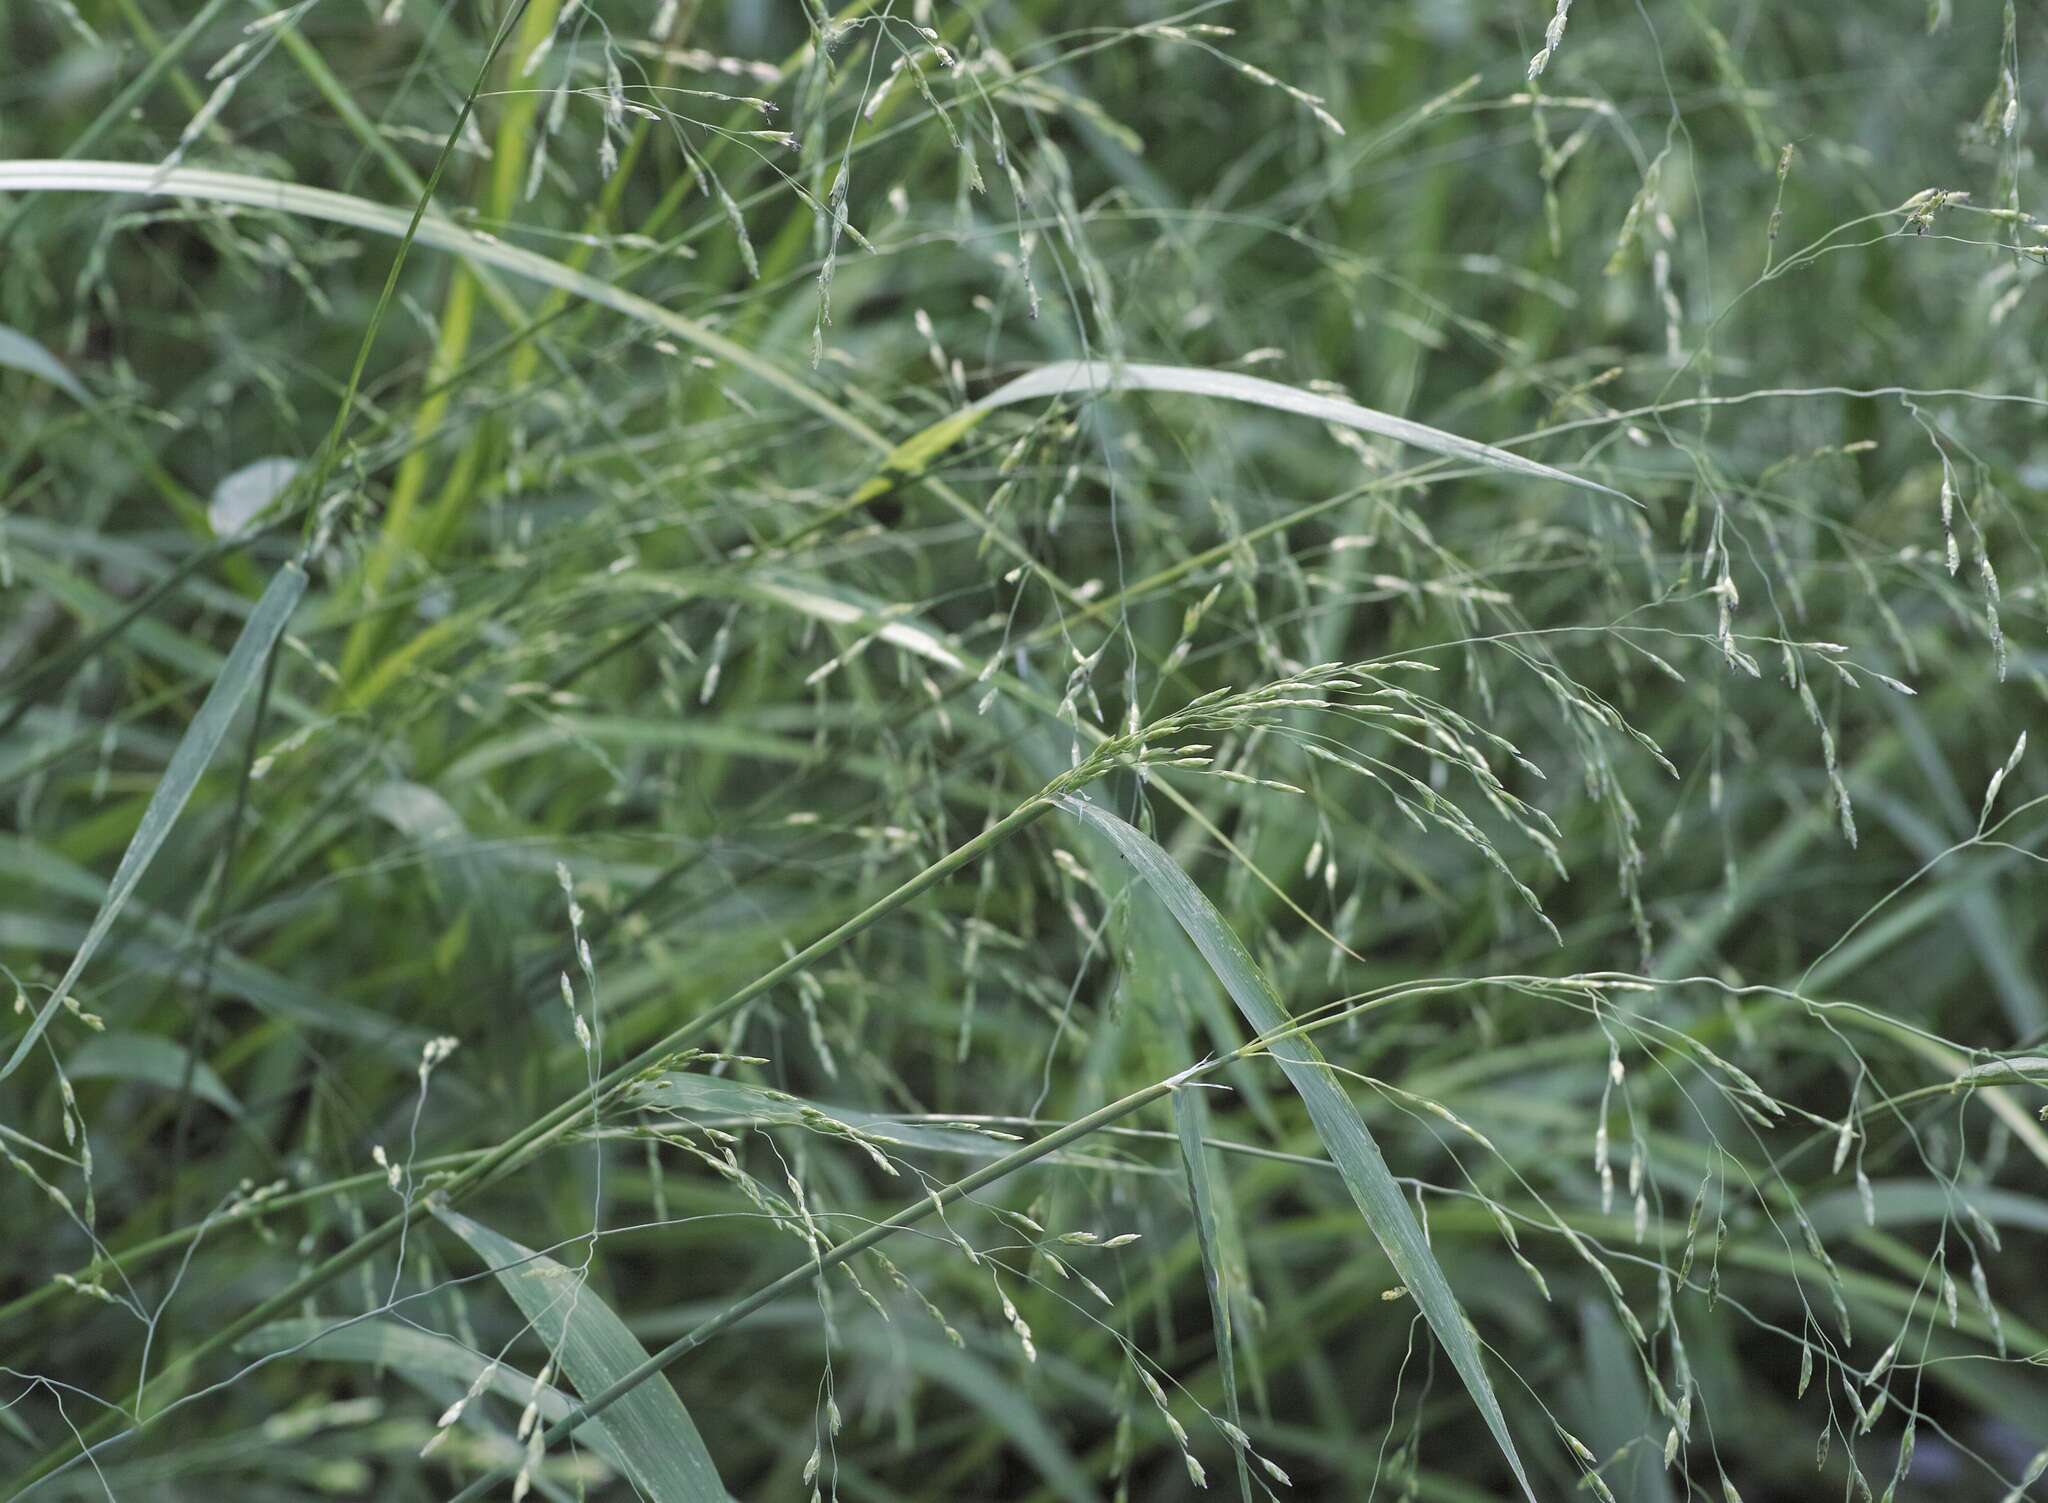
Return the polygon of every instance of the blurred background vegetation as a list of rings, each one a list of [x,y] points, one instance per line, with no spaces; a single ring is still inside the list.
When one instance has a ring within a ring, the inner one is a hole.
[[[1104,771],[1090,796],[1156,836],[1319,1039],[1477,1331],[1520,1463],[1543,1498],[2036,1498],[2048,1438],[2043,871],[2044,644],[2043,12],[2005,0],[1846,6],[1695,0],[1053,6],[1032,0],[492,0],[0,0],[0,945],[23,1030],[88,954],[43,1035],[1,1083],[1,1472],[50,1495],[437,1498],[510,1466],[542,1497],[698,1496],[593,1442],[530,1462],[519,1415],[546,1363],[548,1418],[594,1385],[489,1267],[493,1233],[587,1271],[579,1293],[653,1351],[942,1184],[1251,1037],[1216,978],[1099,831],[1055,812],[797,968],[788,958],[1031,799],[1106,737],[1336,661],[1407,693],[1344,720],[1301,706],[1223,714],[1199,768]],[[725,1489],[742,1498],[1165,1498],[1211,1488],[1295,1497],[1511,1497],[1512,1468],[1278,1069],[1235,1061],[781,1295],[667,1370]],[[1008,404],[944,443],[896,448],[1036,366],[1081,359],[1252,375],[1514,451],[1620,497],[1238,400],[1128,389]],[[444,1217],[346,1262],[376,1225],[780,965],[653,1090],[615,1099]],[[220,744],[118,912],[108,886],[216,683]],[[252,206],[205,172],[348,194]],[[310,579],[270,652],[257,600]],[[428,180],[435,210],[388,279]]]

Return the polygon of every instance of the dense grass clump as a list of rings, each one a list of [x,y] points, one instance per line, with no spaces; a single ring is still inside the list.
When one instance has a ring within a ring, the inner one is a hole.
[[[2048,484],[2042,11],[2010,0],[1850,6],[1651,0],[1639,5],[752,0],[31,0],[0,9],[0,954],[15,1010],[0,1066],[0,1479],[5,1497],[1171,1498],[2048,1498],[2048,885],[2044,611]]]

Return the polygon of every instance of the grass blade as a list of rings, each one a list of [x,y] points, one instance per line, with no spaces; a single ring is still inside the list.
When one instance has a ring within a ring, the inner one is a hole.
[[[1632,499],[1608,487],[1502,449],[1331,396],[1240,373],[1181,366],[1074,360],[1046,364],[1026,373],[973,404],[979,412],[1045,397],[1122,390],[1179,393],[1245,403],[1296,414],[1387,438],[1437,454],[1533,478],[1553,481],[1625,500]]]
[[[65,366],[41,343],[6,325],[0,325],[0,367],[16,369],[37,377],[56,386],[81,404],[91,405],[90,395]]]
[[[307,587],[307,575],[297,562],[288,562],[276,575],[253,610],[194,719],[177,746],[80,947],[63,976],[0,1071],[0,1080],[12,1074],[27,1056],[110,929],[168,835],[227,732],[243,700],[260,679],[264,663]]]
[[[1664,1438],[1641,1375],[1641,1358],[1608,1304],[1589,1298],[1582,1302],[1579,1314],[1582,1372],[1568,1390],[1581,1406],[1578,1413],[1579,1434],[1600,1459],[1602,1476],[1618,1495],[1644,1503],[1673,1503],[1673,1492],[1655,1448]]]
[[[1320,1140],[1336,1165],[1368,1225],[1444,1347],[1530,1502],[1535,1498],[1484,1366],[1477,1340],[1382,1155],[1348,1096],[1323,1067],[1320,1052],[1303,1037],[1275,1037],[1269,1050],[1302,1099]],[[1212,904],[1159,845],[1111,811],[1082,797],[1070,795],[1058,799],[1060,809],[1104,833],[1172,912],[1253,1028],[1263,1035],[1283,1034],[1292,1022],[1277,991]]]
[[[1207,1110],[1198,1087],[1177,1089],[1172,1098],[1173,1118],[1190,1196],[1215,1337],[1219,1370],[1228,1421],[1242,1430],[1228,1294],[1224,1286],[1213,1187],[1203,1141],[1206,1131]],[[1248,1462],[1241,1447],[1236,1449],[1236,1466],[1244,1503],[1253,1503]]]
[[[1004,1141],[957,1128],[896,1120],[887,1115],[835,1103],[814,1100],[724,1077],[678,1071],[664,1073],[637,1085],[630,1100],[637,1106],[684,1113],[725,1128],[738,1124],[814,1127],[835,1135],[855,1134],[887,1151],[918,1151],[978,1158],[1001,1158],[1008,1150]]]
[[[236,535],[267,510],[289,487],[300,466],[298,461],[287,457],[267,457],[249,463],[221,480],[213,491],[207,510],[207,517],[215,536],[224,538]]]
[[[502,1362],[488,1359],[454,1339],[392,1319],[330,1321],[319,1316],[280,1320],[262,1327],[235,1343],[238,1354],[255,1357],[299,1356],[311,1360],[346,1362],[393,1368],[431,1392],[436,1380],[469,1388],[481,1378],[483,1388],[518,1406],[534,1400],[539,1416],[551,1423],[568,1413],[574,1401],[552,1384],[535,1391],[534,1376]],[[622,1475],[631,1470],[602,1421],[593,1421],[584,1442]]]
[[[618,1317],[571,1269],[445,1207],[436,1216],[486,1261],[548,1349],[559,1350],[561,1367],[572,1385],[588,1399],[646,1362],[647,1353]],[[655,1503],[728,1503],[713,1462],[689,1414],[665,1377],[657,1375],[641,1382],[607,1409],[604,1422],[635,1484]]]
[[[240,1117],[243,1107],[216,1072],[203,1060],[192,1060],[185,1046],[172,1040],[143,1034],[109,1033],[89,1039],[65,1060],[65,1073],[74,1081],[86,1079],[117,1079],[138,1081],[175,1094],[182,1089],[189,1072],[193,1094],[219,1108],[230,1117]]]
[[[888,451],[887,440],[804,381],[742,344],[611,282],[586,274],[552,259],[465,229],[440,212],[429,210],[411,230],[412,214],[333,190],[181,165],[167,169],[155,164],[102,161],[0,161],[0,192],[77,192],[179,198],[252,207],[334,223],[404,240],[410,231],[417,242],[557,288],[664,331],[752,375],[877,450]]]
[[[1118,390],[1141,390],[1196,395],[1266,407],[1382,436],[1433,453],[1531,478],[1557,482],[1636,503],[1622,492],[1508,451],[1345,400],[1260,378],[1194,367],[1070,360],[1039,366],[895,445],[882,460],[876,473],[852,493],[847,509],[873,501],[917,477],[978,426],[988,414],[1000,408],[1046,397]]]

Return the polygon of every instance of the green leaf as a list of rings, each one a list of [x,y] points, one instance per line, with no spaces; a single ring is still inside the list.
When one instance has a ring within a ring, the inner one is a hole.
[[[2024,1056],[1996,1060],[1965,1069],[1955,1080],[1953,1089],[1960,1090],[1993,1085],[2034,1084],[2048,1084],[2048,1056]]]
[[[823,622],[868,630],[884,641],[955,672],[963,669],[962,659],[931,630],[899,607],[890,607],[854,591],[815,580],[783,575],[765,574],[736,588],[736,593],[747,594]]]
[[[39,1448],[43,1443],[22,1417],[11,1406],[0,1406],[0,1427],[27,1446]]]
[[[982,411],[1044,397],[1125,390],[1188,394],[1257,405],[1385,437],[1433,453],[1529,477],[1553,481],[1627,500],[1631,498],[1600,484],[1504,450],[1335,397],[1244,374],[1192,367],[1070,359],[1035,368],[981,399],[971,410]]]
[[[437,210],[429,210],[414,229],[411,213],[333,190],[184,165],[85,160],[16,160],[0,162],[0,192],[75,192],[189,199],[201,202],[241,205],[335,223],[457,254],[474,263],[496,267],[599,304],[666,332],[754,376],[880,452],[890,451],[888,440],[812,386],[746,345],[609,281],[458,224]]]
[[[423,243],[551,285],[660,328],[763,380],[885,454],[881,471],[855,499],[863,499],[923,470],[995,408],[1050,396],[1121,389],[1184,393],[1267,407],[1374,434],[1467,462],[1628,499],[1618,491],[1495,447],[1344,400],[1244,374],[1181,366],[1065,360],[1036,368],[895,446],[807,384],[739,343],[631,292],[532,252],[477,234],[433,213],[417,225],[416,239]],[[16,161],[0,163],[0,191],[139,193],[245,205],[302,215],[402,238],[409,232],[410,216],[360,198],[328,190],[193,167],[94,161]]]
[[[913,1320],[884,1324],[877,1318],[853,1317],[827,1333],[801,1304],[787,1304],[766,1309],[753,1319],[767,1343],[821,1358],[829,1352],[851,1352],[877,1369],[902,1373],[906,1379],[949,1390],[966,1406],[974,1410],[1037,1472],[1041,1486],[1027,1487],[1020,1476],[1014,1488],[1015,1496],[1058,1497],[1073,1503],[1100,1503],[1101,1495],[1069,1448],[1072,1441],[1033,1404],[1019,1402],[1015,1378],[970,1347],[958,1347],[936,1334],[931,1324]],[[804,1503],[806,1491],[792,1498],[790,1503]]]
[[[581,1274],[443,1206],[434,1214],[485,1260],[550,1351],[558,1351],[562,1370],[586,1402],[647,1360],[647,1353],[615,1313],[586,1286]],[[653,1503],[728,1503],[728,1497],[698,1430],[666,1377],[656,1373],[621,1396],[604,1411],[602,1423],[616,1443],[628,1474]]]
[[[1068,794],[1057,801],[1062,810],[1105,833],[1176,918],[1258,1034],[1273,1037],[1269,1050],[1303,1101],[1315,1129],[1368,1225],[1442,1344],[1531,1503],[1535,1497],[1487,1375],[1477,1339],[1377,1145],[1346,1093],[1325,1068],[1319,1051],[1304,1037],[1285,1033],[1293,1024],[1279,994],[1211,903],[1159,845],[1117,815],[1083,797]]]
[[[81,404],[90,405],[92,399],[84,387],[56,357],[41,343],[8,326],[0,325],[0,366],[22,371],[55,385]]]
[[[1917,1225],[1938,1227],[1956,1217],[1960,1203],[2001,1229],[2021,1227],[2048,1234],[2048,1202],[2037,1195],[2004,1190],[1979,1184],[1962,1187],[1937,1179],[1896,1178],[1871,1181],[1871,1224],[1885,1230]],[[1811,1223],[1824,1242],[1865,1229],[1866,1223],[1862,1191],[1851,1187],[1810,1198],[1805,1202]]]
[[[1190,1195],[1216,1343],[1218,1364],[1228,1420],[1242,1431],[1230,1309],[1219,1248],[1219,1235],[1213,1187],[1204,1144],[1207,1111],[1198,1086],[1178,1088],[1172,1096],[1173,1117]],[[1244,1503],[1253,1503],[1248,1462],[1241,1448],[1236,1448],[1237,1471]]]
[[[1657,1450],[1666,1432],[1657,1422],[1642,1376],[1643,1360],[1606,1300],[1586,1299],[1580,1305],[1580,1371],[1575,1382],[1567,1384],[1561,1398],[1576,1407],[1575,1429],[1600,1459],[1603,1478],[1618,1496],[1645,1503],[1672,1503],[1673,1495]]]
[[[188,1049],[175,1041],[143,1034],[112,1033],[87,1039],[65,1062],[66,1074],[74,1080],[99,1078],[137,1080],[175,1093],[183,1089],[189,1068],[193,1094],[211,1103],[230,1116],[241,1116],[242,1106],[215,1071],[203,1061],[192,1061]]]
[[[906,1122],[893,1116],[833,1102],[815,1100],[726,1078],[686,1072],[669,1072],[643,1080],[630,1089],[632,1104],[691,1114],[720,1126],[739,1124],[790,1126],[839,1135],[842,1127],[881,1146],[885,1152],[914,1151],[981,1159],[1000,1159],[1011,1151],[1013,1144],[978,1131],[936,1123]],[[1124,1164],[1074,1153],[1052,1154],[1050,1162],[1123,1168]]]
[[[535,1398],[534,1377],[506,1364],[489,1360],[456,1340],[387,1318],[332,1321],[318,1316],[278,1321],[259,1327],[234,1345],[240,1355],[259,1357],[293,1356],[316,1360],[362,1363],[394,1368],[412,1380],[449,1380],[467,1388],[488,1371],[484,1386],[514,1404],[522,1405]],[[603,1420],[595,1419],[582,1439],[621,1475],[630,1470]],[[573,1406],[570,1397],[551,1385],[540,1390],[537,1402],[538,1415],[550,1424],[564,1417]]]
[[[268,971],[224,947],[215,954],[215,981],[221,992],[308,1029],[352,1037],[407,1065],[415,1064],[428,1033],[396,1022],[390,1015],[361,1008]],[[132,899],[126,911],[129,928],[122,949],[122,965],[131,974],[153,976],[175,986],[189,973],[190,959],[184,933],[169,916]],[[0,909],[0,949],[21,948],[60,954],[73,954],[83,943],[89,927],[84,923]],[[0,864],[10,856],[6,843],[0,843]]]
[[[297,562],[288,562],[276,575],[255,606],[201,706],[173,754],[83,941],[63,976],[0,1071],[0,1080],[12,1074],[21,1064],[92,957],[163,844],[225,736],[244,698],[260,679],[264,663],[307,587],[307,576]]]
[[[1188,394],[1266,407],[1381,436],[1440,455],[1532,478],[1557,482],[1633,502],[1624,493],[1508,451],[1339,398],[1243,374],[1194,367],[1070,360],[1037,367],[895,445],[882,460],[877,472],[853,494],[850,504],[863,504],[920,475],[997,408],[1048,397],[1126,390]]]
[[[262,514],[287,490],[300,468],[299,461],[285,457],[268,457],[251,462],[222,479],[214,488],[207,510],[208,523],[217,537],[228,537],[236,534]]]

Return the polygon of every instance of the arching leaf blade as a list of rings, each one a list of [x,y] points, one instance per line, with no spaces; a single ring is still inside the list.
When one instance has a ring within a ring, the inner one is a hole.
[[[976,402],[970,410],[981,411],[1041,398],[1122,390],[1187,394],[1266,407],[1373,434],[1443,456],[1536,479],[1552,481],[1626,500],[1632,499],[1604,485],[1505,450],[1333,396],[1239,373],[1194,367],[1070,359],[1036,367]]]
[[[1304,1103],[1314,1127],[1370,1229],[1442,1344],[1530,1503],[1535,1497],[1485,1368],[1476,1337],[1385,1160],[1350,1099],[1324,1066],[1320,1052],[1304,1037],[1286,1034],[1292,1023],[1278,992],[1216,909],[1162,847],[1113,812],[1079,795],[1061,797],[1059,808],[1105,834],[1179,922],[1253,1028],[1262,1036],[1274,1036],[1269,1050]]]
[[[618,1316],[572,1270],[444,1206],[435,1214],[486,1262],[549,1351],[559,1350],[560,1368],[586,1401],[647,1362],[647,1353]],[[602,1421],[640,1490],[655,1503],[730,1503],[713,1462],[691,1417],[665,1376],[653,1374],[605,1408]]]

